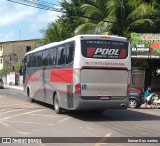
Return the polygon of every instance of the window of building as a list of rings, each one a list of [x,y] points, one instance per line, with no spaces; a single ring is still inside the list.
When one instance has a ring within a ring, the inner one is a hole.
[[[3,59],[1,57],[0,62],[0,64],[3,64]]]
[[[3,46],[0,45],[0,51],[3,51]]]
[[[30,51],[31,51],[31,46],[26,46],[26,53]]]

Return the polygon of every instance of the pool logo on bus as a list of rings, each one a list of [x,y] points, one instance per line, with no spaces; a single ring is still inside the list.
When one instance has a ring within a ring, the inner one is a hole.
[[[121,59],[126,58],[126,49],[120,49],[122,50],[118,49],[114,49],[102,48],[87,48],[87,57],[103,58],[117,58]]]

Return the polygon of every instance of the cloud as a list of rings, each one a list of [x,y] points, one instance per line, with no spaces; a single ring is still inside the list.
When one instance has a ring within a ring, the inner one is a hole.
[[[31,28],[35,30],[40,30],[45,28],[45,26],[46,28],[48,24],[56,20],[58,17],[59,15],[60,17],[61,13],[50,11],[44,11],[38,14],[34,17],[34,22],[31,18],[30,20],[31,24]]]
[[[16,33],[15,35],[14,31],[10,31],[12,32],[6,33],[4,34],[0,33],[0,42],[7,41],[15,40]]]
[[[23,32],[22,39],[27,39],[38,38],[42,36],[42,35],[39,30],[46,29],[48,24],[54,21],[58,18],[58,16],[62,15],[62,13],[60,13],[52,11],[43,10],[25,6],[4,0],[0,0],[0,31],[0,42],[5,41],[10,41],[19,39],[19,30],[23,30],[21,31]]]
[[[23,6],[16,4],[13,5],[11,9],[11,6],[8,6],[7,8],[7,3],[3,2],[5,3],[1,3],[2,8],[0,10],[0,27],[6,27],[6,26],[22,22],[22,21],[26,21],[26,18],[30,17],[36,13],[37,11],[36,9],[24,6]]]

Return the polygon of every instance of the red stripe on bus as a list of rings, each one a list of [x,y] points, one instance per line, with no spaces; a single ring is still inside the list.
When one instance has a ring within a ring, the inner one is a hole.
[[[93,57],[94,51],[95,53],[96,48],[87,48],[87,57]]]
[[[59,69],[55,70],[51,70],[50,75],[50,82],[54,82],[67,83],[71,83],[72,85],[73,81],[73,69]]]
[[[37,76],[31,75],[30,77],[26,79],[26,82],[30,81],[35,82],[39,81],[39,78],[35,77]]]
[[[127,55],[126,50],[127,49],[122,49],[120,53],[119,58],[122,59],[126,58]]]

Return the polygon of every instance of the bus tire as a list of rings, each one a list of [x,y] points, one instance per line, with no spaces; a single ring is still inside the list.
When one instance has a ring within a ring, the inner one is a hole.
[[[32,103],[36,101],[34,99],[30,97],[29,100],[31,103]]]
[[[31,99],[30,93],[30,90],[31,89],[27,88],[27,95],[29,99],[30,102],[34,102],[35,101],[32,97]]]
[[[53,100],[53,103],[54,109],[57,114],[61,114],[62,112],[62,108],[59,107],[58,95],[56,94]]]

